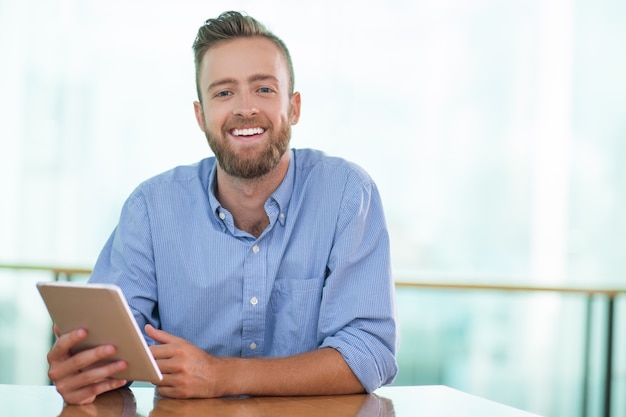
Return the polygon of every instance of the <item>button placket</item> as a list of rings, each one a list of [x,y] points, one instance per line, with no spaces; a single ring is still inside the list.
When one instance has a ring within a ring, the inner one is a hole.
[[[242,354],[247,357],[255,357],[263,354],[264,344],[264,329],[266,301],[264,298],[265,283],[267,270],[266,258],[261,250],[261,246],[258,240],[249,242],[248,249],[244,266],[243,310],[242,349]]]

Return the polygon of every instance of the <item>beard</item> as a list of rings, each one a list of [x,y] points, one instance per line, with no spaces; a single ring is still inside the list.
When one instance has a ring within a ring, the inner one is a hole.
[[[237,178],[248,179],[258,178],[272,171],[278,164],[288,147],[291,135],[291,122],[283,123],[283,127],[277,132],[269,121],[256,119],[239,119],[225,124],[219,134],[212,131],[205,125],[205,135],[220,167],[229,175]],[[264,126],[269,137],[265,144],[260,143],[248,149],[236,150],[232,143],[226,139],[227,133],[232,129],[245,126]],[[256,149],[260,146],[264,147],[260,150]]]

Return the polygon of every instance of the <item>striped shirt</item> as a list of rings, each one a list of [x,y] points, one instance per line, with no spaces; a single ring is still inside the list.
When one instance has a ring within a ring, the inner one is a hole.
[[[121,286],[141,330],[148,323],[186,340],[216,356],[259,357],[283,357],[326,347],[337,349],[368,392],[392,381],[397,372],[395,301],[390,269],[389,239],[378,190],[369,176],[359,167],[342,159],[327,156],[314,149],[291,150],[288,172],[281,184],[264,204],[270,223],[258,238],[236,228],[232,216],[215,198],[216,162],[213,156],[190,166],[177,167],[142,183],[125,202],[118,224],[99,256],[90,281],[112,283]]]

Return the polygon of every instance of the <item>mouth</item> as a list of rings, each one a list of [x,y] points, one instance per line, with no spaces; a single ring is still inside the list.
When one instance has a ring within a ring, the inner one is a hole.
[[[256,136],[261,135],[266,131],[264,128],[258,127],[254,127],[250,128],[236,128],[230,130],[230,134],[235,137],[242,138],[252,138]]]

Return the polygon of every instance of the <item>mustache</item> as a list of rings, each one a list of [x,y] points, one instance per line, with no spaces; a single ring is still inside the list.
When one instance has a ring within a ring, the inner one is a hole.
[[[223,128],[224,131],[229,131],[233,129],[239,129],[253,127],[260,127],[266,130],[269,130],[273,127],[270,121],[265,118],[261,117],[244,118],[238,117],[227,121],[224,125]]]

